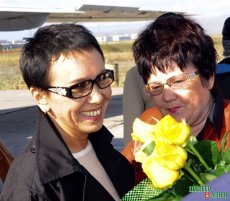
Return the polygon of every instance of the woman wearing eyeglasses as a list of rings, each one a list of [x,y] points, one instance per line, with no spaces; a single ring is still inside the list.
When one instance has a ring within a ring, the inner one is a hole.
[[[216,55],[212,39],[205,33],[202,27],[193,21],[179,14],[171,13],[166,13],[159,17],[140,33],[133,45],[134,58],[140,74],[144,80],[146,93],[151,97],[153,102],[156,107],[146,110],[142,116],[145,121],[150,122],[154,118],[161,118],[168,114],[178,121],[185,119],[190,126],[192,134],[199,140],[212,140],[220,142],[225,132],[230,129],[230,106],[229,101],[221,99],[216,88],[215,77]],[[131,162],[133,158],[131,151],[132,143],[130,143],[123,152]],[[228,137],[227,146],[230,146],[230,137]],[[139,182],[142,178],[137,179]]]
[[[23,77],[39,108],[37,134],[33,137],[29,146],[13,163],[8,173],[1,195],[0,200],[15,201],[35,200],[40,201],[94,201],[119,201],[121,197],[134,186],[134,171],[127,159],[114,149],[111,143],[113,136],[103,125],[104,116],[111,96],[111,85],[114,80],[113,71],[105,69],[104,57],[101,49],[94,36],[83,26],[74,24],[60,24],[47,26],[39,29],[33,38],[28,39],[22,51],[20,66]]]

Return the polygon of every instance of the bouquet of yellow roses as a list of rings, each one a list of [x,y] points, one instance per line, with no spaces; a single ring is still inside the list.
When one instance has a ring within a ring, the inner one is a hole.
[[[179,200],[188,194],[191,187],[198,186],[202,186],[227,172],[230,172],[230,147],[226,150],[224,149],[227,137],[227,132],[222,141],[221,147],[219,150],[216,141],[197,141],[195,137],[192,136],[190,128],[185,121],[179,122],[175,121],[169,114],[163,118],[155,125],[148,124],[138,118],[134,120],[132,137],[134,141],[139,142],[134,152],[135,158],[136,161],[141,163],[143,170],[147,176],[147,178],[137,185],[122,198],[122,201],[161,200]]]

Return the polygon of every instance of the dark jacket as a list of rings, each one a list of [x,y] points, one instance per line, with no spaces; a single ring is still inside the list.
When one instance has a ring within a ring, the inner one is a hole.
[[[41,112],[39,112],[38,125],[38,131],[35,137],[33,137],[30,144],[20,156],[14,160],[6,178],[0,198],[1,201],[113,201],[113,199],[110,195],[94,177],[82,166],[78,162],[72,155],[70,151],[49,119]],[[111,133],[103,126],[98,132],[90,134],[89,138],[95,150],[97,156],[110,178],[120,197],[121,197],[134,186],[134,174],[133,169],[129,162],[110,144],[113,137]]]
[[[216,97],[211,111],[204,127],[201,131],[197,137],[197,140],[210,140],[215,141],[217,142],[219,147],[221,146],[221,141],[227,131],[230,131],[230,100],[223,100],[219,97]],[[230,148],[230,134],[227,139],[226,146]]]
[[[219,63],[217,64],[216,69],[216,81],[220,91],[222,93],[222,97],[225,99],[230,99],[230,91],[228,86],[230,85],[230,59],[229,57],[224,59]]]

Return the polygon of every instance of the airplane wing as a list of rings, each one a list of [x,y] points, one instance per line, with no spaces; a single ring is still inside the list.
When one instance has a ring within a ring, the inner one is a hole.
[[[21,12],[1,12],[0,10],[0,31],[16,31],[30,29],[38,27],[42,25],[46,20],[49,14],[47,13],[39,13]]]
[[[69,10],[55,9],[51,9],[35,7],[29,7],[31,6],[25,7],[26,6],[21,7],[3,6],[1,4],[0,9],[0,31],[17,31],[29,29],[32,29],[40,26],[47,21],[48,16],[52,13],[53,14],[58,14],[63,15],[67,13],[69,14],[72,13],[72,14],[80,12],[81,11]]]
[[[137,7],[126,7],[112,6],[88,5],[84,5],[76,9],[71,10],[53,9],[47,9],[27,7],[22,7],[0,6],[0,31],[16,31],[35,28],[40,26],[46,22],[87,22],[120,21],[141,21],[145,20],[154,19],[165,12],[161,11],[153,11],[141,10]]]
[[[116,22],[125,21],[138,21],[151,20],[157,18],[157,17],[165,12],[161,11],[139,10],[139,8],[137,7],[126,7],[114,6],[94,5],[84,5],[79,8],[75,10],[79,12],[73,13],[68,13],[64,14],[52,13],[48,16],[48,21],[50,22],[54,22],[62,20],[62,21],[75,22],[91,22],[118,21]]]

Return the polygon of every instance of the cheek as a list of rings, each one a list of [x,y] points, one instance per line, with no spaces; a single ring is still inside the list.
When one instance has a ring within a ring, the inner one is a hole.
[[[60,104],[59,105],[58,111],[60,118],[61,116],[67,121],[71,121],[69,122],[76,121],[79,117],[79,112],[83,106],[85,101],[79,101],[71,100],[69,101],[64,103],[64,102]]]
[[[194,95],[191,99],[193,100],[194,106],[195,107],[202,108],[200,109],[205,109],[209,104],[210,91],[208,90],[202,90],[204,91],[200,91],[200,93],[198,93],[194,94]]]
[[[104,99],[107,101],[109,101],[111,99],[112,93],[111,87],[107,88],[106,88],[103,94]]]
[[[160,106],[163,105],[163,99],[162,95],[157,95],[159,96],[150,96],[150,98],[152,101],[154,105],[154,106],[158,107],[162,107]]]

